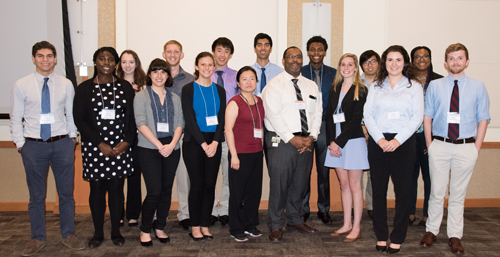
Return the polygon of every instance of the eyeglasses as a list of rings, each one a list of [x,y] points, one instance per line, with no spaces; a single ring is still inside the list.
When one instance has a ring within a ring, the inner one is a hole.
[[[416,56],[413,58],[417,61],[424,60],[429,60],[430,56],[428,55],[425,55],[421,56]]]
[[[373,65],[378,64],[378,61],[375,59],[371,59],[373,60],[365,61],[363,64],[363,66],[368,66],[370,65],[375,66]]]
[[[304,57],[302,55],[298,55],[294,56],[291,55],[284,57],[291,60],[292,59],[301,59]]]

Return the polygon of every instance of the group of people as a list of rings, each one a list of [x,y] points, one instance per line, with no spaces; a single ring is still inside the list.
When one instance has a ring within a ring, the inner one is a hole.
[[[102,47],[93,54],[94,76],[74,89],[70,81],[53,73],[57,61],[55,47],[47,41],[37,42],[31,51],[36,72],[16,82],[12,90],[11,129],[13,140],[22,156],[30,194],[29,210],[32,238],[23,251],[23,256],[33,255],[45,246],[44,210],[47,166],[52,166],[58,193],[63,244],[74,250],[84,249],[85,245],[75,236],[73,195],[74,151],[78,130],[81,136],[83,178],[89,181],[90,189],[89,201],[95,232],[87,244],[89,248],[97,248],[104,240],[103,228],[107,193],[111,222],[111,241],[120,247],[126,241],[119,231],[126,217],[129,226],[138,226],[141,215],[139,243],[147,248],[152,246],[151,230],[160,243],[168,243],[170,239],[164,230],[170,208],[173,183],[176,176],[179,202],[179,222],[193,240],[201,242],[213,240],[209,227],[218,221],[229,226],[230,236],[239,243],[261,235],[258,211],[261,197],[264,159],[270,176],[268,215],[269,239],[273,244],[283,241],[283,228],[313,235],[317,230],[305,224],[310,214],[310,177],[315,154],[318,177],[318,217],[324,223],[331,223],[329,173],[334,168],[340,183],[343,211],[343,225],[329,235],[344,236],[343,242],[354,242],[360,238],[363,204],[362,175],[367,170],[366,205],[377,238],[376,251],[398,253],[405,239],[408,225],[415,221],[418,178],[421,170],[425,188],[424,211],[420,225],[427,228],[420,244],[429,247],[436,241],[443,214],[443,205],[448,181],[450,185],[447,226],[451,253],[462,253],[463,215],[465,194],[489,121],[489,98],[484,84],[466,76],[464,72],[469,63],[467,47],[459,43],[450,45],[446,50],[444,63],[450,75],[443,77],[433,72],[430,48],[418,46],[409,53],[402,46],[392,45],[380,56],[371,49],[359,57],[348,52],[340,58],[336,69],[323,64],[328,45],[324,38],[315,35],[308,41],[306,48],[310,63],[303,66],[303,51],[293,46],[284,50],[282,62],[284,69],[268,61],[273,45],[270,35],[260,33],[253,39],[257,62],[236,71],[227,66],[234,53],[234,46],[228,38],[220,37],[212,43],[212,52],[202,52],[196,56],[194,77],[179,66],[184,56],[181,44],[173,39],[164,45],[163,59],[154,59],[145,73],[137,53],[128,49],[119,56],[113,47]],[[390,177],[394,185],[396,208],[393,231],[389,233],[387,218],[387,191]],[[220,165],[223,181],[221,198],[217,199],[215,189]],[[141,204],[141,173],[146,185],[147,195]],[[127,204],[125,209],[123,190],[127,177]]]

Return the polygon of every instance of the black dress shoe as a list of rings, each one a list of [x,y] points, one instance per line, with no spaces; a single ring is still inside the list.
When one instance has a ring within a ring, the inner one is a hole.
[[[219,220],[219,218],[213,215],[212,214],[209,225],[212,226]]]
[[[426,227],[426,221],[422,220],[420,220],[420,222],[418,224],[419,227]]]
[[[112,236],[111,238],[113,243],[118,246],[122,246],[125,242],[125,238],[121,235],[115,235],[117,236]]]
[[[101,245],[102,241],[103,241],[103,237],[98,237],[94,236],[94,237],[90,239],[88,243],[88,247],[91,249],[96,248]]]
[[[376,245],[376,250],[380,252],[385,252],[387,250],[387,246],[382,246]]]
[[[229,221],[229,219],[228,215],[224,215],[219,217],[219,221],[220,221],[222,226],[227,225]]]
[[[409,220],[409,225],[413,225],[414,221],[415,223],[416,218],[412,219],[414,220],[410,219]]]
[[[205,242],[206,238],[203,236],[204,237],[200,237],[198,238],[199,237],[194,237],[191,232],[190,234],[189,232],[189,235],[194,241],[199,242]]]
[[[152,239],[151,241],[144,242],[140,241],[141,245],[141,246],[146,247],[152,247],[153,245]]]
[[[310,213],[308,212],[306,213],[305,213],[302,215],[304,220],[305,223],[308,219],[310,215]]]
[[[391,248],[390,245],[387,249],[387,253],[392,254],[394,254],[400,251],[400,249]]]
[[[170,242],[170,238],[169,237],[165,238],[162,238],[158,237],[157,233],[156,232],[156,228],[155,231],[155,236],[160,242],[161,243],[165,243],[163,244],[168,243]]]
[[[212,236],[214,235],[203,235],[203,237],[204,237],[206,241],[212,241],[214,237]]]
[[[333,220],[330,216],[329,213],[322,213],[318,212],[318,218],[321,219],[324,224],[329,224],[327,223],[333,222]]]
[[[186,219],[179,221],[179,225],[183,227],[184,230],[189,230],[190,224],[190,219]]]
[[[371,220],[372,218],[373,220],[373,210],[367,210],[367,213]]]
[[[138,226],[138,221],[130,223],[132,222],[128,221],[128,226],[130,227],[134,227]]]

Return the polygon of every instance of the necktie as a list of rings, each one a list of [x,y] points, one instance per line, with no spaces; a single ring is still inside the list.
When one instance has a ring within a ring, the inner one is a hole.
[[[224,72],[220,70],[218,71],[216,71],[216,73],[218,76],[217,80],[217,84],[222,87],[224,87],[224,82],[222,78],[222,75]]]
[[[261,68],[262,71],[260,84],[261,86],[261,94],[263,90],[267,83],[265,73],[265,68]]]
[[[42,114],[45,114],[50,113],[50,92],[48,87],[47,82],[49,79],[47,76],[45,79],[44,77],[44,82],[42,90],[41,103],[41,108]],[[49,139],[51,136],[51,125],[49,124],[41,124],[40,133],[41,138],[45,141]]]
[[[301,128],[302,132],[307,133],[308,129],[307,117],[305,111],[305,109],[300,109],[299,112],[300,112],[301,124]],[[299,101],[303,101],[303,99],[301,95],[301,91],[297,85],[298,79],[292,79],[296,93],[297,100]]]
[[[458,80],[455,80],[450,103],[450,112],[454,112],[459,113],[459,95]],[[452,140],[456,140],[459,136],[459,124],[451,123],[449,123],[448,133],[448,137]]]
[[[314,70],[315,76],[314,82],[317,84],[319,92],[321,92],[321,84],[319,70]]]

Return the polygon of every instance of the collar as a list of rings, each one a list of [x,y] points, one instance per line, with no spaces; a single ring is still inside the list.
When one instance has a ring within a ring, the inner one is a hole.
[[[38,82],[39,81],[43,81],[43,80],[45,77],[40,74],[39,73],[35,71],[34,74],[34,75]],[[49,76],[46,76],[49,78],[49,82],[52,81],[54,73],[53,71]]]
[[[447,77],[446,76],[447,80],[452,84],[450,85],[453,85],[455,80],[457,80],[457,79],[453,78],[449,73]],[[464,72],[464,75],[458,79],[458,81],[459,84],[463,84],[464,80],[465,82],[466,76]]]
[[[401,85],[408,84],[409,82],[408,78],[405,76],[403,76],[402,81],[396,84],[395,87],[395,88]],[[385,88],[385,86],[386,86],[390,88],[390,83],[388,81],[388,75],[384,80],[383,84]]]
[[[296,78],[289,74],[288,72],[284,71],[283,70],[285,78],[285,79],[290,82],[291,82],[292,79],[298,79],[300,81],[304,79],[306,79],[301,75],[300,75],[297,77]]]
[[[179,64],[179,72],[174,78],[174,80],[178,78],[179,79],[184,79],[186,77],[185,73],[186,73]]]
[[[271,63],[269,60],[268,62],[264,67],[260,66],[257,62],[255,62],[255,66],[261,68],[259,69],[265,68],[266,70],[270,67]]]
[[[221,69],[217,69],[216,67],[215,71],[217,71],[221,70],[225,73],[226,73],[230,70],[229,69],[227,65],[223,68]]]

